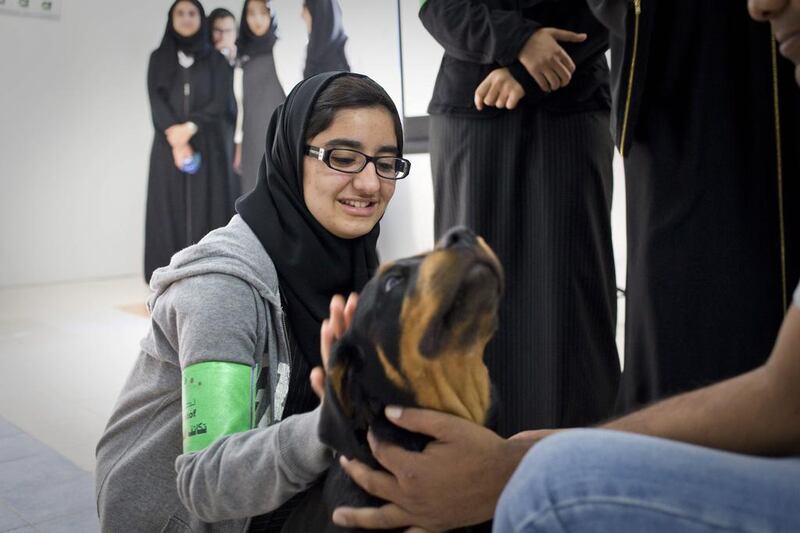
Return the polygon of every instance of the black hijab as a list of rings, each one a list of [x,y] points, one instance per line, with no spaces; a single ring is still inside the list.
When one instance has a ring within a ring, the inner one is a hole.
[[[305,4],[311,16],[311,31],[308,42],[304,75],[307,78],[322,72],[335,71],[350,71],[344,49],[347,38],[343,25],[341,9],[338,0],[305,0]]]
[[[203,7],[198,0],[175,0],[169,10],[165,31],[160,44],[154,53],[156,74],[156,78],[160,86],[167,86],[171,83],[178,66],[178,59],[177,54],[179,50],[196,58],[206,57],[212,49],[210,42],[208,23]],[[173,24],[173,15],[176,5],[182,1],[189,1],[199,9],[201,24],[199,30],[193,35],[189,37],[183,37],[175,31]]]
[[[341,76],[364,76],[339,72],[316,75],[298,84],[273,114],[267,132],[266,149],[255,188],[236,202],[237,212],[253,230],[276,266],[289,324],[306,362],[312,367],[320,364],[320,325],[327,316],[330,299],[335,294],[346,295],[353,291],[360,291],[378,266],[376,246],[379,230],[378,224],[366,235],[353,239],[342,239],[328,232],[314,217],[306,206],[303,193],[302,172],[305,153],[307,127],[316,99],[332,80]]]
[[[240,21],[240,28],[237,43],[238,56],[242,58],[248,57],[251,58],[255,56],[271,53],[275,44],[278,39],[278,25],[274,10],[269,5],[269,0],[263,0],[263,3],[269,7],[270,11],[271,23],[269,29],[266,34],[260,37],[255,35],[250,28],[246,20],[248,3],[252,0],[245,0]]]

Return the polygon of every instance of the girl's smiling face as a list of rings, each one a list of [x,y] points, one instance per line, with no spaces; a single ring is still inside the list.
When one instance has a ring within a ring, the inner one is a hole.
[[[369,162],[363,170],[354,174],[342,172],[330,168],[322,161],[307,155],[303,164],[303,192],[306,206],[318,222],[331,233],[341,238],[352,239],[365,235],[373,229],[383,215],[395,189],[395,181],[380,177],[377,173],[373,162]],[[381,106],[358,108],[347,108],[337,111],[330,126],[307,141],[308,145],[325,149],[342,148],[357,150],[371,156],[397,156],[399,152],[393,119],[389,111]]]

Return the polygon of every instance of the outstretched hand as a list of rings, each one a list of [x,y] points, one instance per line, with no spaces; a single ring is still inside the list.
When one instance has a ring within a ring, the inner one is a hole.
[[[335,295],[330,302],[330,317],[323,321],[321,328],[320,351],[323,365],[311,369],[310,380],[312,388],[319,398],[323,401],[325,390],[325,376],[332,347],[335,341],[341,337],[350,325],[358,303],[358,297],[357,293],[351,293],[346,300],[340,295]]]
[[[341,526],[381,529],[417,526],[433,532],[476,524],[491,519],[498,499],[505,484],[531,444],[523,440],[505,440],[486,428],[461,418],[435,411],[411,408],[387,407],[386,417],[399,427],[432,436],[434,440],[421,452],[413,452],[394,445],[376,440],[372,434],[368,436],[373,455],[387,471],[374,470],[356,460],[342,459],[342,465],[347,474],[366,491],[389,502],[378,508],[337,508],[333,515],[334,523]]]

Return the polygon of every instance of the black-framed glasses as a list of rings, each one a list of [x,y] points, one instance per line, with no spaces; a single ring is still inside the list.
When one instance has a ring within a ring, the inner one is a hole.
[[[331,169],[347,173],[360,173],[369,162],[373,162],[377,173],[381,177],[386,179],[397,180],[405,178],[409,174],[411,165],[409,160],[394,156],[370,156],[353,149],[337,148],[328,149],[306,145],[306,154],[320,160]]]

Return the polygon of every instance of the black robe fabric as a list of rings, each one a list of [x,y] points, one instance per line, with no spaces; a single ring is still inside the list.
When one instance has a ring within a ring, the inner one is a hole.
[[[628,233],[625,364],[618,406],[622,413],[664,397],[748,371],[766,361],[800,275],[800,183],[800,89],[794,84],[792,64],[774,52],[769,24],[752,22],[745,2],[674,0],[641,0],[638,49],[633,53],[635,13],[628,2],[604,2],[599,15],[606,22],[625,25],[616,30],[621,47],[611,49],[616,74],[617,142],[625,145]],[[635,56],[634,85],[628,88],[631,59]],[[775,114],[775,92],[779,109],[779,134]],[[629,108],[627,124],[623,112]]]
[[[186,69],[178,64],[177,50],[181,45],[170,38],[170,21],[161,46],[151,54],[148,70],[148,89],[155,132],[150,159],[146,214],[144,274],[148,283],[154,269],[168,264],[173,254],[185,247],[200,240],[209,231],[225,225],[233,214],[229,193],[231,165],[225,138],[225,119],[232,97],[232,75],[230,67],[221,55],[208,46],[207,37],[203,37],[204,47],[188,50],[194,52],[194,64]],[[194,122],[199,129],[189,142],[195,151],[201,154],[202,161],[199,171],[193,175],[183,173],[174,165],[171,148],[164,133],[167,127],[188,121]]]
[[[345,46],[347,38],[342,21],[342,13],[338,0],[305,0],[305,4],[309,11],[312,21],[312,29],[309,37],[306,54],[306,61],[303,74],[304,78],[308,78],[320,73],[336,71],[351,71],[345,52]]]
[[[431,160],[434,185],[436,237],[458,223],[471,227],[495,249],[506,271],[506,293],[500,309],[500,326],[487,351],[487,365],[500,400],[498,432],[505,437],[532,428],[586,425],[610,416],[618,390],[619,362],[615,344],[616,292],[610,225],[613,146],[609,131],[608,71],[603,56],[608,36],[581,0],[523,3],[510,0],[471,2],[456,0],[429,0],[419,12],[424,25],[446,49],[431,103]],[[518,109],[511,111],[490,109],[480,113],[474,108],[472,95],[480,81],[495,67],[514,64],[520,48],[537,27],[552,26],[589,33],[588,41],[569,50],[579,69],[567,89],[546,95],[538,91],[527,93]]]

